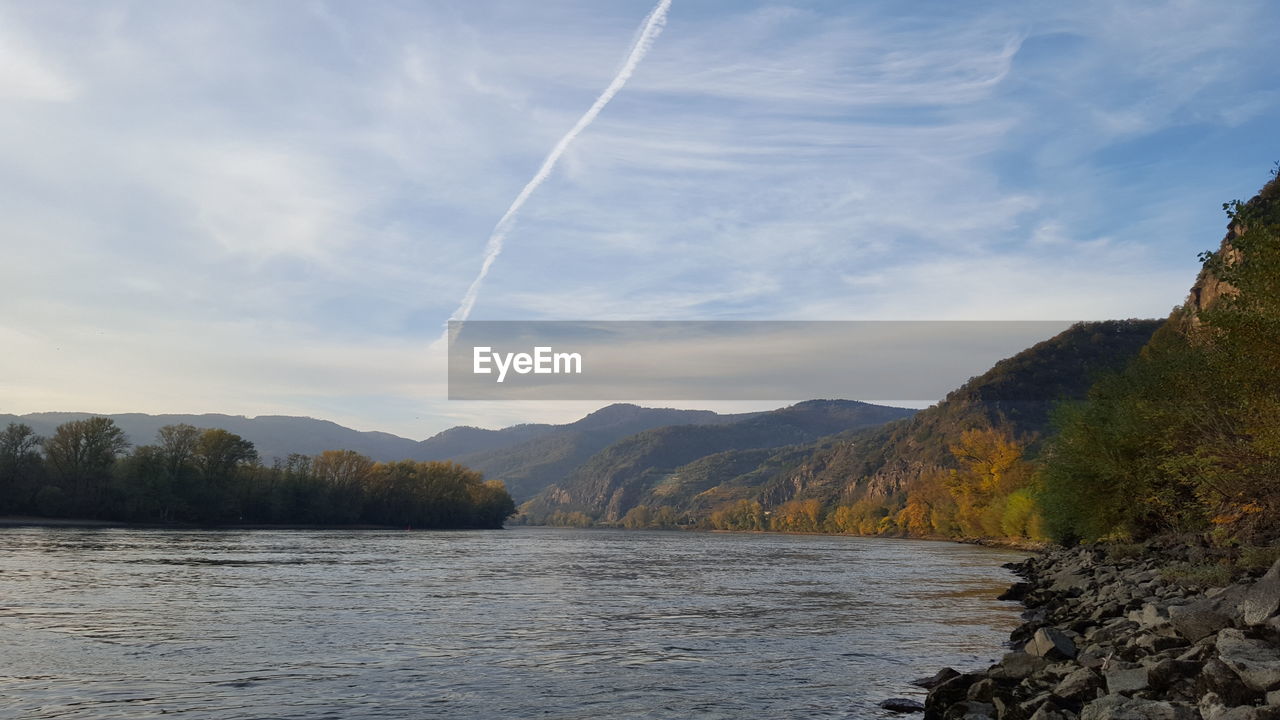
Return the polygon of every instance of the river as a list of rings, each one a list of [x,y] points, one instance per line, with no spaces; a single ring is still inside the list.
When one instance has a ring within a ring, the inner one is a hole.
[[[963,669],[990,663],[1017,622],[1017,604],[993,600],[1014,578],[999,566],[1023,554],[942,542],[823,536],[522,528],[465,532],[322,531],[202,531],[20,528],[0,530],[0,717],[24,718],[344,718],[872,718],[889,716],[875,704],[888,696],[922,696],[906,682],[948,664]]]

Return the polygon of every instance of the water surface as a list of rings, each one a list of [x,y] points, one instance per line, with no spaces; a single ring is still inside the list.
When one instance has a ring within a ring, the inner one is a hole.
[[[1000,565],[1021,554],[947,543],[846,537],[526,529],[485,532],[79,530],[75,529],[0,529],[0,717],[27,718],[395,718],[862,718],[886,716],[874,704],[888,696],[921,696],[905,682],[949,664],[961,668],[987,664],[998,655],[1017,618],[1017,605],[992,599],[1012,578]]]

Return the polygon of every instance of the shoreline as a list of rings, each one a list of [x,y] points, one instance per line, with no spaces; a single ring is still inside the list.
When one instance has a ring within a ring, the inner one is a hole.
[[[392,531],[449,531],[500,530],[504,528],[417,528],[394,525],[361,524],[343,525],[311,524],[267,524],[259,523],[237,524],[148,523],[76,518],[53,518],[34,516],[0,516],[0,528],[103,529],[134,529],[188,531],[195,530],[207,531],[280,530],[365,530]]]
[[[709,528],[687,527],[657,528],[631,528],[609,525],[595,525],[587,527],[580,527],[565,525],[540,525],[520,523],[510,526],[540,529],[582,530],[587,531],[607,530],[645,532],[677,532],[723,534],[780,535],[827,537],[875,538],[893,540],[903,540],[956,543],[1001,549],[1015,550],[1030,553],[1045,553],[1053,547],[1051,543],[1029,540],[1003,539],[980,537],[912,536],[819,532],[815,531],[733,530]]]
[[[926,720],[1280,720],[1280,559],[1258,578],[1248,575],[1206,587],[1194,587],[1178,575],[1195,567],[1212,567],[1220,557],[1211,548],[1178,542],[1149,542],[1136,554],[1130,546],[1095,546],[1052,550],[1006,566],[1023,578],[999,597],[1024,603],[1023,623],[1011,633],[1010,651],[988,669],[965,672],[946,667],[935,676],[911,682],[930,691],[924,704],[896,697],[880,705],[896,712],[924,712]]]

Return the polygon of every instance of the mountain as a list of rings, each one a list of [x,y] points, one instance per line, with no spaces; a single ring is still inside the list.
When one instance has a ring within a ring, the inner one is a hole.
[[[266,464],[277,458],[283,459],[292,453],[315,455],[326,450],[343,449],[354,450],[380,461],[393,461],[414,457],[420,443],[388,433],[359,431],[328,421],[292,416],[266,416],[250,417],[219,414],[169,414],[153,415],[137,413],[101,415],[110,418],[125,432],[131,444],[142,445],[154,443],[158,429],[167,425],[186,423],[201,428],[221,428],[252,441]],[[59,424],[96,416],[92,413],[74,412],[44,412],[17,416],[0,414],[0,427],[16,421],[32,427],[39,436],[50,437]]]
[[[774,460],[787,468],[765,479],[758,491],[765,504],[776,504],[795,498],[817,497],[828,501],[847,502],[865,497],[882,498],[900,492],[912,481],[931,469],[953,466],[951,447],[959,442],[964,431],[982,428],[997,428],[1008,432],[1034,455],[1050,431],[1052,410],[1062,401],[1083,399],[1099,373],[1121,367],[1134,358],[1164,321],[1158,320],[1126,320],[1080,323],[999,363],[951,393],[942,401],[908,419],[867,432],[850,435],[817,445],[792,464]]]
[[[554,431],[557,426],[546,424],[521,424],[496,430],[486,429],[470,426],[454,426],[418,443],[415,454],[425,459],[444,460],[511,447]]]
[[[838,427],[838,423],[788,434],[788,412],[813,408],[812,402],[766,414],[756,422],[781,423],[780,433],[759,433],[752,423],[728,425],[741,435],[707,437],[708,432],[665,428],[629,438],[596,456],[566,479],[522,507],[525,519],[537,523],[558,512],[582,512],[599,521],[615,522],[634,506],[669,507],[684,517],[701,518],[737,500],[757,500],[767,509],[794,499],[818,498],[828,503],[894,495],[925,471],[953,464],[950,448],[964,431],[984,427],[1003,428],[1035,452],[1050,429],[1050,414],[1059,400],[1082,398],[1098,372],[1120,366],[1136,355],[1161,323],[1154,320],[1128,320],[1077,324],[1062,333],[1002,361],[925,410]]]
[[[658,427],[673,425],[721,425],[754,417],[757,413],[721,415],[710,411],[645,408],[629,404],[614,404],[598,410],[575,422],[556,426],[517,426],[499,431],[483,431],[491,434],[482,438],[491,447],[468,453],[440,457],[454,460],[484,473],[487,478],[502,480],[518,503],[529,499],[552,483],[562,480],[594,454],[622,438]],[[523,429],[535,427],[536,431],[528,432]]]
[[[521,509],[526,517],[536,522],[558,512],[583,512],[605,521],[616,521],[647,496],[681,482],[677,468],[704,458],[733,451],[757,451],[746,458],[726,458],[734,468],[747,469],[768,456],[759,450],[806,443],[831,434],[878,425],[910,415],[915,411],[844,400],[814,400],[724,424],[664,426],[631,435],[600,450],[560,481],[549,486]]]
[[[378,461],[419,460],[453,460],[483,472],[488,479],[504,480],[517,500],[527,499],[551,482],[558,480],[599,450],[624,437],[647,429],[674,424],[718,424],[741,420],[754,414],[718,414],[712,411],[641,407],[630,404],[613,404],[569,424],[522,424],[496,430],[464,426],[451,428],[421,442],[382,432],[361,432],[327,421],[303,417],[279,416],[246,417],[221,414],[152,414],[133,413],[106,415],[122,428],[132,445],[152,444],[162,426],[185,423],[201,428],[222,428],[252,441],[266,465],[294,454],[315,455],[327,450],[353,450]],[[81,412],[43,412],[19,416],[0,414],[0,428],[11,423],[27,423],[39,436],[50,437],[61,423],[96,416]]]

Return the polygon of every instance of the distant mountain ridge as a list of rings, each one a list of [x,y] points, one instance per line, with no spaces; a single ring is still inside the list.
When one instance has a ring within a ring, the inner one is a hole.
[[[550,485],[521,509],[527,518],[538,521],[556,512],[583,512],[608,522],[616,521],[653,491],[679,476],[678,469],[687,464],[735,451],[752,451],[762,461],[769,453],[760,454],[761,450],[808,443],[829,435],[878,425],[912,415],[916,411],[845,400],[812,400],[725,424],[668,426],[651,429],[627,437],[599,451],[567,475],[563,481]]]
[[[63,423],[98,416],[111,418],[126,434],[131,445],[153,444],[159,429],[164,426],[184,423],[203,428],[221,428],[252,441],[264,462],[270,464],[275,457],[282,459],[293,453],[315,455],[326,450],[351,449],[383,462],[415,458],[420,442],[379,431],[358,431],[329,421],[297,416],[263,416],[251,417],[221,414],[145,414],[141,413],[103,414],[79,412],[42,412],[23,415],[0,415],[0,426],[15,422],[28,424],[39,436],[48,437]]]
[[[0,427],[12,423],[25,423],[41,436],[48,437],[63,423],[97,416],[110,417],[124,431],[131,445],[153,444],[161,426],[186,423],[200,428],[222,428],[252,441],[266,465],[294,454],[315,455],[327,450],[353,450],[378,461],[419,460],[455,460],[485,473],[491,479],[502,479],[518,489],[525,488],[524,500],[553,480],[561,469],[575,465],[602,447],[633,433],[669,424],[708,424],[734,422],[753,414],[722,415],[711,411],[640,407],[632,404],[611,404],[569,424],[521,424],[495,430],[466,426],[451,427],[421,442],[384,432],[354,430],[330,421],[294,416],[248,416],[221,414],[101,414],[81,412],[41,412],[22,415],[0,414]]]
[[[756,500],[768,509],[794,499],[818,498],[824,502],[851,502],[864,497],[886,497],[900,492],[924,472],[953,463],[950,448],[965,430],[977,427],[1002,427],[1027,442],[1033,452],[1050,428],[1050,413],[1058,400],[1083,397],[1097,372],[1122,365],[1137,354],[1161,322],[1153,319],[1080,323],[1054,337],[1002,361],[925,410],[803,437],[803,433],[776,435],[767,443],[749,433],[737,439],[697,443],[698,429],[662,428],[628,438],[598,454],[567,478],[521,506],[525,522],[540,523],[557,513],[582,512],[597,522],[615,523],[634,507],[668,507],[681,514],[700,518],[737,500]],[[774,419],[809,402],[763,415]],[[666,446],[657,452],[647,445]]]
[[[754,417],[760,413],[720,414],[711,411],[646,408],[630,404],[613,404],[596,411],[573,423],[555,426],[516,426],[482,436],[491,447],[466,454],[452,455],[447,457],[484,473],[487,478],[503,481],[517,502],[527,500],[549,485],[562,480],[594,454],[615,442],[639,432],[670,425],[721,425]],[[429,444],[441,436],[425,441]]]

